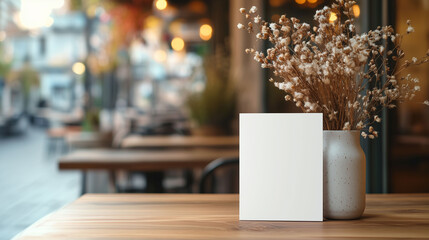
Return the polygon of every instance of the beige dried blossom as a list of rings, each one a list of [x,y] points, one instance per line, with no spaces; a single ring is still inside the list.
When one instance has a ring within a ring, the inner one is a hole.
[[[252,6],[250,10],[249,9],[249,13],[253,14],[256,13],[257,9],[255,6]]]
[[[324,116],[323,120],[324,130],[342,130],[366,129],[370,132],[362,132],[362,137],[374,138],[378,136],[378,132],[373,129],[372,124],[381,122],[379,114],[383,107],[394,108],[398,102],[412,99],[420,88],[418,79],[414,78],[410,75],[396,79],[395,74],[399,73],[411,66],[416,66],[429,61],[429,49],[426,55],[420,58],[414,57],[400,65],[397,60],[404,59],[405,53],[400,47],[404,35],[396,33],[391,26],[378,27],[366,33],[360,34],[356,33],[355,21],[352,8],[356,3],[352,0],[335,0],[332,5],[316,11],[313,19],[318,23],[316,27],[302,22],[298,19],[282,15],[277,22],[270,23],[262,20],[258,14],[256,7],[252,7],[248,12],[243,8],[239,10],[245,15],[250,15],[248,23],[236,25],[240,29],[246,30],[250,33],[255,32],[257,39],[270,41],[272,46],[264,52],[253,49],[246,49],[246,53],[253,55],[254,60],[260,63],[262,67],[272,69],[276,80],[270,79],[275,86],[286,93],[285,100],[292,101],[304,112],[322,112]],[[407,34],[414,32],[411,21],[407,21]],[[337,20],[333,22],[328,21],[332,12],[337,13]],[[387,45],[388,39],[393,43],[394,47]],[[423,103],[429,105],[428,100]]]
[[[411,25],[411,21],[409,20],[407,20],[407,26],[408,24],[407,30],[407,34],[414,32],[414,29]]]

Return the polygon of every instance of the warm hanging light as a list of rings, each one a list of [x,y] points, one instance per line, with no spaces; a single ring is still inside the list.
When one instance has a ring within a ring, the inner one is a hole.
[[[183,39],[179,37],[175,37],[171,42],[171,47],[172,45],[173,50],[178,51],[182,51],[184,49],[185,45],[184,41]]]
[[[356,4],[352,6],[353,13],[356,18],[360,16],[360,9],[359,5]]]
[[[329,22],[331,22],[331,23],[336,21],[337,20],[337,16],[336,13],[332,12],[330,13]]]
[[[73,72],[78,75],[82,75],[85,71],[85,66],[84,64],[80,62],[77,62],[73,64],[72,69]]]
[[[157,0],[155,4],[155,5],[158,10],[162,10],[166,9],[166,8],[168,4],[166,0]]]
[[[308,0],[309,3],[312,4],[316,3],[318,0]]]
[[[294,1],[298,4],[303,4],[307,1],[305,0],[296,0]]]
[[[207,24],[203,24],[200,28],[200,38],[205,41],[207,41],[211,39],[213,30],[211,26]]]
[[[50,16],[54,9],[61,8],[64,4],[64,0],[20,0],[20,7],[19,12],[15,13],[14,19],[15,23],[22,29],[28,30],[32,30],[44,27],[50,26],[53,24],[53,20]]]

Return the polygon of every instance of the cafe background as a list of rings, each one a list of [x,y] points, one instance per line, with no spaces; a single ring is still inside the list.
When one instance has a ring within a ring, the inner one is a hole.
[[[103,137],[100,144],[104,147],[117,148],[123,138],[131,134],[146,135],[238,135],[238,113],[253,112],[300,112],[294,105],[284,101],[284,94],[267,81],[271,73],[260,68],[250,55],[243,54],[246,47],[267,48],[267,44],[249,37],[247,33],[235,29],[243,17],[237,9],[255,5],[264,19],[275,21],[283,14],[297,17],[312,24],[314,11],[332,2],[327,0],[220,0],[214,1],[202,0],[0,0],[0,217],[0,239],[8,239],[45,215],[76,199],[81,193],[82,179],[79,171],[58,171],[57,158],[72,150],[64,138],[70,132],[100,133]],[[374,140],[361,139],[367,157],[367,193],[382,193],[429,192],[429,108],[417,103],[407,102],[392,110],[382,112],[382,124],[376,126],[380,131],[380,137]],[[353,10],[358,22],[358,32],[365,32],[380,25],[392,25],[400,34],[405,32],[407,19],[411,20],[416,32],[404,39],[402,47],[409,56],[420,56],[429,49],[429,0],[359,0]],[[145,174],[119,173],[119,184],[124,192],[135,192],[145,188]],[[88,175],[89,192],[109,192],[108,177],[104,171],[94,171]],[[409,70],[421,80],[421,91],[415,100],[419,102],[429,98],[429,67],[424,65]],[[184,181],[187,175],[180,172],[170,172],[164,184],[173,186]]]

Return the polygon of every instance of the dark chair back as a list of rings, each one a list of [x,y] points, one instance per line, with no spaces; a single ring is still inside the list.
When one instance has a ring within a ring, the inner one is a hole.
[[[202,173],[199,188],[199,193],[238,193],[238,187],[239,183],[238,178],[239,162],[239,158],[220,158],[213,161],[206,166]]]

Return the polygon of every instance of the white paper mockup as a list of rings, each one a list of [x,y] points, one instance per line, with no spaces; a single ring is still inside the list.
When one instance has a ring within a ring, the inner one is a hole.
[[[322,114],[317,113],[275,114],[240,114],[240,154],[239,163],[240,184],[239,191],[239,220],[293,221],[323,221],[323,131]]]

